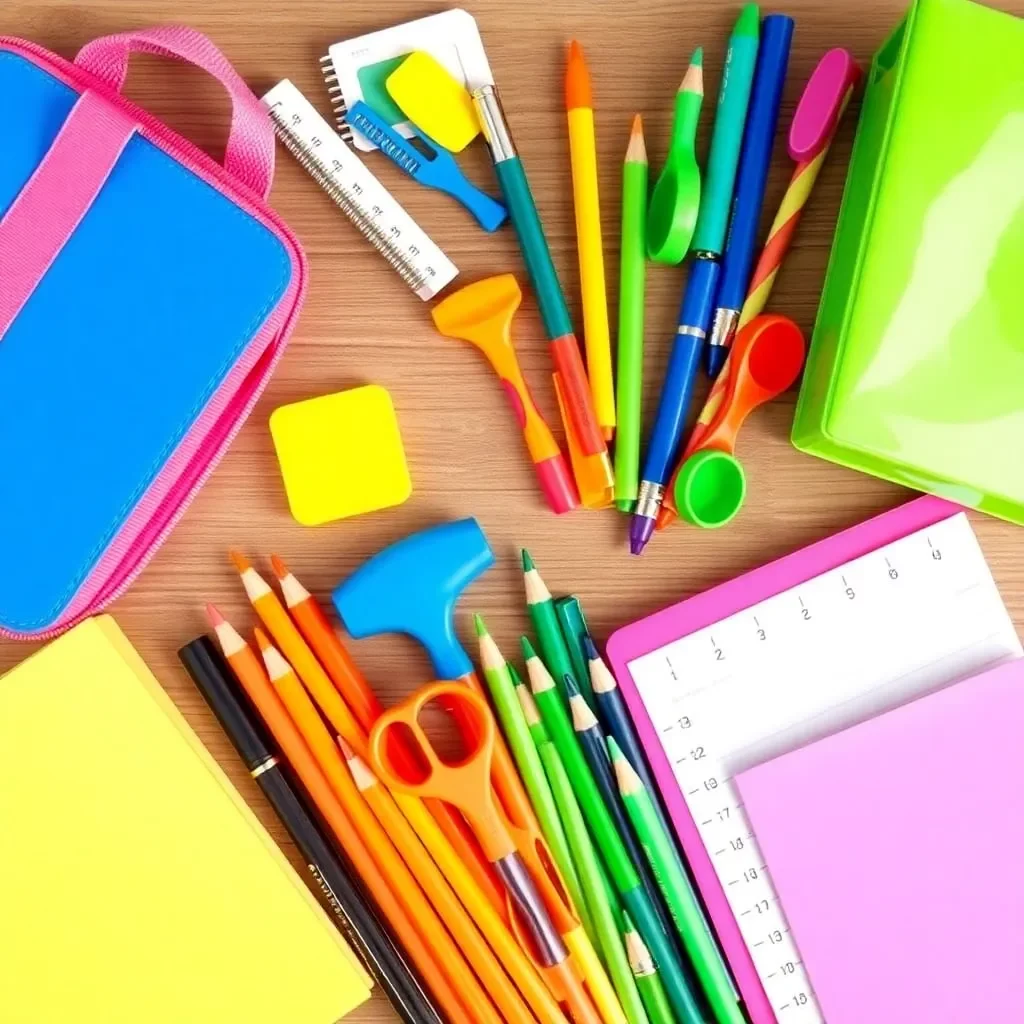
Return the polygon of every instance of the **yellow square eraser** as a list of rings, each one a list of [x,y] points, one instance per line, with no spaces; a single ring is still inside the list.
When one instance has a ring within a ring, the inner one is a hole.
[[[283,406],[272,412],[269,423],[292,516],[302,525],[313,526],[401,504],[411,495],[412,488],[395,410],[389,393],[378,385],[368,385]]]
[[[425,51],[414,51],[386,79],[385,86],[392,99],[413,124],[441,146],[452,152],[461,152],[480,132],[479,121],[470,95],[465,86],[455,79],[442,64]]]

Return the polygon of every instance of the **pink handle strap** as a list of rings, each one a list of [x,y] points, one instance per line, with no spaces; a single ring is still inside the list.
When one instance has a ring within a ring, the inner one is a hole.
[[[74,63],[102,80],[119,93],[126,79],[130,53],[140,52],[178,58],[202,68],[222,83],[231,97],[233,106],[231,128],[224,159],[224,169],[264,198],[269,192],[274,170],[274,133],[271,120],[259,101],[225,57],[206,36],[190,28],[172,25],[116,34],[94,40],[79,51]]]

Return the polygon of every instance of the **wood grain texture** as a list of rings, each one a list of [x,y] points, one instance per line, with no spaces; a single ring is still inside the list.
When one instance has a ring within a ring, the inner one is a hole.
[[[749,501],[734,525],[714,534],[678,527],[655,540],[641,561],[627,556],[624,518],[611,511],[556,518],[546,512],[502,394],[477,352],[433,333],[426,308],[381,261],[287,154],[280,150],[272,202],[298,234],[311,258],[311,286],[304,313],[275,379],[226,458],[152,564],[113,610],[125,631],[279,841],[288,843],[175,658],[176,649],[204,629],[201,606],[211,599],[242,629],[254,621],[225,550],[237,544],[269,572],[266,557],[277,551],[321,599],[368,555],[411,530],[466,514],[479,517],[499,562],[467,595],[460,617],[462,634],[471,638],[470,610],[484,612],[492,632],[509,655],[526,623],[516,553],[527,545],[552,590],[578,593],[598,635],[909,498],[902,490],[797,453],[787,441],[794,394],[755,415],[740,441],[749,480]],[[562,82],[565,41],[575,35],[585,47],[594,80],[610,302],[616,301],[619,171],[633,112],[642,112],[654,171],[664,157],[674,93],[693,47],[704,45],[707,96],[700,144],[704,152],[725,42],[738,5],[717,0],[474,0],[468,5],[477,18],[578,325],[581,321]],[[0,31],[33,39],[69,57],[93,37],[154,23],[183,22],[210,34],[258,93],[286,75],[327,115],[317,61],[331,42],[438,9],[411,0],[347,0],[146,0],[7,0]],[[370,381],[388,387],[397,407],[414,481],[414,497],[399,509],[314,530],[300,528],[288,516],[266,422],[276,405]],[[830,46],[846,45],[865,65],[901,15],[905,0],[789,0],[783,7],[798,21],[781,122],[787,127],[797,98],[819,55]],[[810,333],[853,136],[854,109],[839,134],[768,308],[793,317]],[[214,154],[222,153],[228,106],[219,86],[200,72],[150,58],[132,59],[128,93]],[[522,267],[510,230],[487,237],[449,200],[404,181],[378,158],[371,165],[461,268],[461,282]],[[648,276],[645,407],[649,421],[673,334],[683,272],[652,266]],[[403,638],[382,638],[352,645],[359,662],[388,702],[431,676],[423,654]],[[972,519],[1016,624],[1024,626],[1024,571],[1018,530],[975,515]],[[549,358],[532,300],[527,298],[515,326],[526,375],[546,415],[553,412]],[[765,206],[766,227],[792,168],[779,142]],[[484,149],[476,144],[463,160],[468,173],[487,188],[494,187]],[[394,1019],[379,995],[350,1019],[361,1023]],[[0,671],[14,665],[30,648],[0,642]],[[1002,0],[1002,6],[1024,15],[1024,0]]]

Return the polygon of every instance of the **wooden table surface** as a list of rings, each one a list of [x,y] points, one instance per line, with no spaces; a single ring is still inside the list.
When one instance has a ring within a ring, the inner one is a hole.
[[[175,650],[204,630],[203,603],[212,600],[241,628],[254,622],[226,550],[237,544],[263,569],[276,551],[322,599],[368,555],[412,530],[470,514],[480,519],[498,562],[467,594],[460,609],[460,631],[471,637],[470,611],[480,611],[508,653],[526,624],[517,549],[528,546],[552,591],[579,594],[596,635],[604,639],[614,628],[908,499],[908,492],[798,453],[787,440],[796,392],[755,415],[740,442],[750,488],[746,507],[732,526],[710,533],[679,527],[657,537],[642,560],[628,556],[625,516],[584,511],[558,519],[546,511],[496,380],[473,349],[433,333],[426,306],[404,286],[281,148],[271,201],[295,230],[311,259],[310,289],[304,312],[276,376],[235,444],[162,550],[113,611],[124,630],[279,841],[286,838],[176,660]],[[705,147],[725,44],[738,4],[721,0],[474,0],[466,6],[476,15],[577,325],[581,322],[562,82],[565,42],[574,35],[585,47],[594,80],[610,305],[616,309],[620,165],[633,112],[643,113],[654,172],[664,157],[673,96],[693,48],[704,45],[706,94],[700,151]],[[29,38],[67,56],[93,37],[151,24],[181,21],[209,34],[258,93],[287,76],[327,115],[328,108],[317,62],[330,43],[437,9],[411,0],[263,0],[76,0],[8,0],[0,16],[0,32]],[[386,386],[396,404],[414,483],[414,496],[400,508],[316,529],[301,528],[288,515],[266,422],[276,405],[368,382]],[[788,0],[784,7],[798,22],[780,123],[785,131],[804,82],[824,49],[842,44],[865,63],[900,18],[905,0]],[[853,136],[854,116],[847,116],[768,307],[812,328]],[[128,93],[219,157],[225,136],[227,105],[218,85],[198,71],[150,58],[133,58]],[[488,237],[448,200],[402,179],[381,158],[370,164],[460,267],[462,282],[522,268],[511,230]],[[674,329],[683,271],[658,266],[648,271],[645,408],[650,421]],[[402,637],[353,643],[353,653],[383,697],[390,700],[431,677],[423,653]],[[1014,621],[1024,626],[1024,569],[1019,532],[1007,524],[971,516]],[[523,367],[544,410],[551,413],[550,362],[533,301],[527,297],[515,325]],[[780,134],[765,207],[765,228],[792,169]],[[477,143],[462,161],[473,178],[494,188],[484,148]],[[379,995],[350,1019],[359,1022],[394,1019]],[[28,646],[1,642],[0,671],[25,657]],[[1024,15],[1024,0],[1002,0],[1002,6]]]

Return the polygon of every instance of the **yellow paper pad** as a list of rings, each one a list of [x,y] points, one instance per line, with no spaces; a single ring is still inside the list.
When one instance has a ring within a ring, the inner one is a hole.
[[[332,1024],[368,997],[370,980],[333,925],[110,617],[88,620],[0,679],[0,1020],[5,1024],[38,1024],[62,1021],[92,1024]]]

